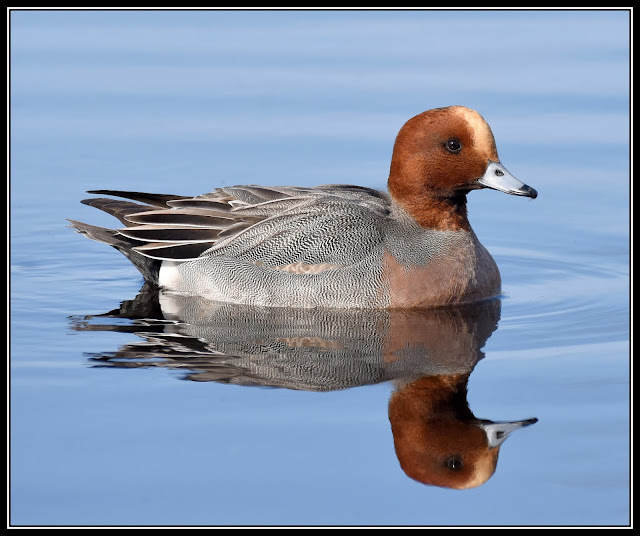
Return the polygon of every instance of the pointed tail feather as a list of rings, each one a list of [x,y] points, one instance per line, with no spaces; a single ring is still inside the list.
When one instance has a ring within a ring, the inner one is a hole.
[[[125,255],[140,272],[146,281],[155,285],[158,285],[158,277],[161,261],[143,255],[132,249],[144,243],[124,236],[115,230],[99,227],[73,220],[68,220],[75,230],[91,239],[110,245]]]

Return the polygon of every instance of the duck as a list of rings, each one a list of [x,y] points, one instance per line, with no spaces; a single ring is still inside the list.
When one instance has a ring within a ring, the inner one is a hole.
[[[494,259],[475,234],[468,220],[467,196],[472,190],[491,189],[517,196],[537,198],[537,191],[512,175],[500,162],[492,129],[478,111],[459,105],[430,109],[409,119],[401,128],[394,142],[386,191],[357,185],[285,186],[242,185],[220,187],[202,195],[191,196],[116,190],[89,190],[90,194],[109,197],[93,197],[80,202],[111,214],[121,222],[122,228],[108,229],[69,219],[72,228],[89,238],[110,245],[124,254],[141,273],[145,281],[165,291],[204,298],[210,301],[268,307],[396,309],[426,308],[477,302],[498,296],[501,291],[501,275]]]

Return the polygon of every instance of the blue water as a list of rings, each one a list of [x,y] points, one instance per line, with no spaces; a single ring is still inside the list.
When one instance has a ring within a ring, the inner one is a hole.
[[[629,108],[629,13],[624,11],[314,11],[15,11],[11,12],[10,341],[10,524],[15,525],[446,525],[626,525],[630,523]],[[218,186],[244,183],[311,185],[342,182],[384,188],[395,134],[406,120],[426,109],[460,103],[480,111],[494,130],[502,163],[516,176],[540,192],[535,201],[486,190],[469,194],[472,227],[500,265],[504,292],[490,321],[461,316],[423,319],[434,338],[406,342],[414,352],[391,366],[380,357],[379,346],[398,323],[394,319],[266,318],[236,311],[212,318],[206,329],[197,322],[159,322],[146,310],[142,321],[120,305],[137,297],[143,283],[137,271],[115,250],[85,239],[67,227],[66,218],[113,227],[112,218],[80,203],[88,189],[109,188],[196,195]],[[389,401],[412,373],[432,377],[469,372],[467,402],[475,417],[502,422],[536,417],[539,422],[512,433],[502,445],[496,471],[486,484],[460,491],[418,483],[400,468],[389,418]],[[466,336],[483,350],[461,344]]]

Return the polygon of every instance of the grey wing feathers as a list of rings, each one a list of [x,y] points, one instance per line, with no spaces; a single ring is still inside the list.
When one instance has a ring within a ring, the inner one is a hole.
[[[145,203],[141,204],[102,198],[85,200],[83,203],[99,208],[117,217],[126,227],[118,230],[118,235],[127,240],[135,252],[152,259],[185,261],[197,258],[206,252],[243,258],[250,261],[275,265],[296,262],[312,263],[345,261],[345,240],[350,244],[347,257],[358,260],[379,236],[377,226],[381,216],[386,216],[390,210],[387,194],[367,188],[354,186],[332,185],[311,188],[297,187],[266,187],[249,185],[219,188],[210,193],[195,197],[103,190],[95,190],[90,193],[113,195]]]
[[[168,207],[167,202],[185,198],[185,196],[166,194],[159,194],[136,192],[117,190],[91,190],[86,193],[95,194],[106,195],[128,199],[144,203],[148,205],[163,207]]]
[[[146,205],[142,205],[126,201],[108,198],[92,198],[90,199],[81,200],[82,203],[99,209],[117,218],[123,225],[131,225],[126,218],[127,215],[134,214],[146,209],[150,211],[153,207]]]

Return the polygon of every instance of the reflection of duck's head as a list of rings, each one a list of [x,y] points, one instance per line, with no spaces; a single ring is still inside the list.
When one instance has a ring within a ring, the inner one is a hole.
[[[400,388],[392,395],[389,406],[389,413],[397,456],[402,468],[408,476],[425,484],[460,489],[475,487],[485,483],[492,475],[496,469],[500,447],[511,431],[534,423],[538,419],[510,422],[495,422],[476,419],[468,407],[466,397],[468,374],[455,374],[423,377]]]

